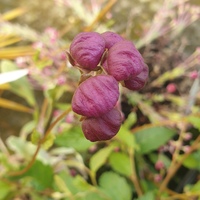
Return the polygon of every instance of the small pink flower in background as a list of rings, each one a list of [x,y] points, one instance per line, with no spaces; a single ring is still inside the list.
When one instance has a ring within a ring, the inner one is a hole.
[[[188,145],[186,145],[182,147],[182,150],[186,153],[188,153],[190,151],[191,147]]]
[[[198,78],[198,71],[196,70],[189,73],[189,75],[190,79],[194,79]]]
[[[15,63],[16,63],[18,67],[22,68],[27,66],[27,64],[28,58],[26,57],[17,57],[15,61]]]
[[[43,47],[44,49],[44,44],[41,42],[36,42],[35,43],[34,42],[32,46],[34,49],[41,50]]]
[[[55,110],[53,113],[54,118],[55,117],[58,117],[60,113],[60,111],[59,110]]]
[[[120,151],[120,147],[115,147],[114,150],[114,152],[119,152]]]
[[[90,147],[89,147],[88,151],[90,152],[88,153],[95,153],[98,149],[96,144],[94,145]]]
[[[173,83],[171,83],[167,85],[166,89],[168,93],[174,93],[177,89],[175,84]]]
[[[55,28],[51,27],[49,27],[45,29],[45,33],[48,34],[49,37],[51,42],[54,43],[55,43],[58,38],[58,32]]]
[[[156,170],[160,170],[165,167],[164,163],[160,160],[158,160],[155,164],[155,168]]]
[[[162,176],[159,174],[155,174],[154,177],[154,181],[157,182],[161,182],[162,180]]]
[[[66,116],[65,121],[68,123],[72,123],[74,120],[74,114],[72,112],[70,113]]]
[[[64,61],[68,58],[67,57],[65,52],[64,52],[60,53],[59,57],[60,55],[60,60]]]
[[[58,77],[57,80],[57,84],[60,85],[64,85],[66,82],[66,77],[63,75],[62,75]]]
[[[184,140],[188,141],[189,140],[192,138],[192,134],[190,133],[185,133],[184,138]]]
[[[73,177],[77,175],[77,171],[74,169],[70,169],[70,175]]]

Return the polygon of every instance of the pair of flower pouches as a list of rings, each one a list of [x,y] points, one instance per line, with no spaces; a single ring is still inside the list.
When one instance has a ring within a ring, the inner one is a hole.
[[[95,141],[108,140],[115,136],[119,130],[122,122],[122,116],[120,111],[115,107],[119,98],[119,83],[130,90],[137,91],[143,88],[147,81],[149,72],[148,67],[145,63],[141,55],[132,42],[124,39],[116,33],[107,31],[101,34],[94,32],[83,32],[77,35],[73,40],[70,46],[70,51],[68,54],[69,60],[73,66],[76,66],[82,72],[81,82],[75,92],[72,99],[72,110],[76,113],[82,116],[82,129],[84,134],[87,139],[93,142]]]

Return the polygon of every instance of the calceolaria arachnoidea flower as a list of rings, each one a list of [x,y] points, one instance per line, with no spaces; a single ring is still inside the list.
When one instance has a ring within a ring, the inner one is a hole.
[[[119,91],[119,85],[121,82],[123,86],[134,91],[138,91],[144,87],[148,79],[148,72],[149,74],[148,66],[145,64],[142,56],[131,41],[126,40],[116,33],[109,31],[100,34],[96,32],[83,32],[77,35],[73,40],[70,46],[68,55],[71,64],[76,67],[81,71],[81,77],[79,85],[74,94],[72,100],[72,110],[76,113],[82,116],[81,120],[83,133],[87,139],[93,142],[96,141],[108,140],[115,136],[119,130],[122,122],[122,116],[121,111],[118,110],[117,106],[119,99],[120,92]]]

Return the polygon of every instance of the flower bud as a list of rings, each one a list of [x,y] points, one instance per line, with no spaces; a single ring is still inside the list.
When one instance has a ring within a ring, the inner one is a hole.
[[[106,43],[105,42],[105,46],[108,50],[109,49],[116,43],[123,40],[123,39],[119,34],[112,32],[108,31],[106,32],[105,32],[101,34],[103,38],[104,38]]]
[[[70,46],[70,53],[72,58],[80,65],[79,67],[84,69],[91,70],[95,69],[98,64],[100,61],[103,54],[105,50],[105,41],[103,37],[98,33],[94,32],[83,32],[79,34],[73,39],[73,40]]]
[[[171,83],[167,85],[166,89],[168,93],[172,93],[176,92],[177,89],[175,84],[173,83]]]
[[[131,90],[137,90],[135,91],[142,89],[145,85],[148,79],[149,70],[147,65],[145,63],[143,66],[142,72],[138,75],[135,78],[134,76],[129,78],[129,79],[124,81],[125,87],[126,87]]]
[[[112,110],[97,118],[87,118],[83,120],[82,125],[82,129],[84,134],[86,138],[87,139],[93,142],[96,141],[108,140],[115,136],[119,130],[122,122],[121,114],[118,110],[114,108]]]
[[[72,99],[72,110],[78,114],[89,117],[98,117],[107,112],[111,110],[115,105],[116,104],[119,97],[119,88],[118,83],[112,76],[106,75],[99,75],[88,78],[83,82],[82,82],[76,90]]]
[[[107,69],[108,74],[112,75],[117,81],[127,80],[128,79],[132,76],[132,77],[136,76],[140,73],[141,73],[144,62],[142,57],[138,50],[137,50],[132,42],[125,40],[123,40],[118,42],[109,49],[108,54],[107,60],[108,70]]]

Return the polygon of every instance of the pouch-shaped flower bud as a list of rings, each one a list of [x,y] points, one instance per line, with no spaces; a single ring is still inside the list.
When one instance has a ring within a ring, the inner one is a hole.
[[[108,75],[99,75],[88,78],[83,82],[82,82],[76,90],[72,99],[72,110],[78,114],[89,117],[98,117],[107,112],[111,110],[115,105],[119,97],[119,88],[118,83],[112,76]]]
[[[111,47],[108,52],[107,61],[107,70],[108,74],[112,75],[117,81],[127,80],[131,77],[137,76],[142,70],[142,67],[144,64],[143,58],[132,42],[125,40],[123,40],[118,42]]]
[[[108,50],[109,49],[115,44],[118,42],[123,40],[123,38],[118,34],[110,31],[106,31],[108,32],[105,32],[101,34],[102,36],[105,40],[106,43],[105,46]]]
[[[82,129],[84,134],[87,139],[93,142],[96,141],[108,140],[115,136],[119,130],[122,122],[122,119],[121,114],[117,109],[113,108],[112,110],[97,118],[85,118],[82,123]]]
[[[81,32],[83,33],[79,33],[73,40],[70,46],[70,53],[72,58],[80,65],[79,67],[84,69],[91,70],[95,69],[100,61],[103,54],[105,50],[105,41],[101,34],[94,32]]]
[[[126,87],[131,90],[135,90],[136,91],[142,89],[145,85],[148,79],[149,71],[149,69],[147,65],[145,63],[143,66],[142,72],[138,75],[135,78],[134,76],[129,79],[125,81],[124,82],[125,87]]]

